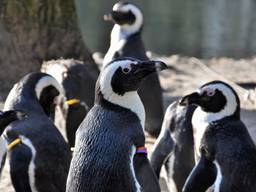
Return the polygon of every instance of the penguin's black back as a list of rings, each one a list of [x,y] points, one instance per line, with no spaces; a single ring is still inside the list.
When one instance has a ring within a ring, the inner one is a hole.
[[[135,191],[135,184],[133,180],[133,176],[130,165],[132,164],[131,155],[132,151],[131,150],[133,145],[140,146],[144,144],[144,136],[142,128],[137,117],[133,112],[115,105],[111,105],[111,110],[108,106],[108,109],[100,105],[95,105],[89,112],[77,131],[75,149],[71,163],[67,185],[67,191],[71,192],[75,191],[79,192],[86,191],[90,192],[93,191],[97,192],[108,191],[118,192],[123,191]]]
[[[216,160],[220,167],[222,175],[222,180],[220,188],[220,191],[231,192],[241,191],[246,192],[252,192],[256,191],[256,149],[254,144],[244,124],[239,120],[227,117],[221,120],[211,123],[206,130],[203,138],[202,139],[201,149],[208,160]]]
[[[181,191],[184,184],[187,178],[195,163],[194,158],[194,148],[193,133],[191,120],[196,106],[191,105],[189,106],[180,106],[176,101],[172,109],[172,115],[170,126],[170,131],[174,141],[174,146],[172,155],[168,158],[165,164],[166,169],[168,177],[172,177],[178,191]],[[179,111],[178,113],[177,110],[179,106]]]
[[[36,150],[35,167],[35,185],[38,191],[65,191],[66,178],[67,178],[70,160],[71,160],[71,156],[70,151],[62,136],[53,123],[47,116],[39,114],[29,114],[28,118],[22,121],[18,122],[13,122],[7,129],[7,135],[12,135],[13,132],[18,135],[22,135],[26,137],[31,141],[33,145]],[[31,154],[24,152],[28,150],[28,147],[23,147],[15,152],[15,150],[10,153],[11,159],[10,165],[13,172],[19,175],[20,174],[16,163],[11,161],[19,154],[24,154],[23,160],[30,158]],[[16,177],[14,174],[12,177]],[[26,166],[24,163],[23,167]]]

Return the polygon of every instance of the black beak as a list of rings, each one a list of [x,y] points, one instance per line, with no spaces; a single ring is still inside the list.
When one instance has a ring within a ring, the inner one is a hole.
[[[180,105],[184,106],[192,104],[199,105],[201,101],[201,94],[200,96],[197,92],[193,92],[195,93],[192,93],[181,98],[181,100],[179,102]]]
[[[168,68],[166,64],[160,61],[142,61],[137,64],[136,64],[134,72],[133,72],[135,76],[136,76],[140,79],[142,79],[151,74],[152,73],[164,70]]]

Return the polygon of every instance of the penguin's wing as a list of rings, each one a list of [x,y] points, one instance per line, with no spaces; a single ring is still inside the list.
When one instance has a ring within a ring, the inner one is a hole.
[[[209,187],[213,185],[214,181],[215,181],[217,172],[216,167],[213,162],[207,159],[204,154],[201,154],[201,157],[196,165],[191,172],[188,178],[187,179],[182,191],[183,192],[205,192]]]
[[[32,158],[32,154],[29,148],[22,144],[18,144],[20,145],[16,145],[10,152],[9,150],[10,167],[10,171],[12,183],[15,189],[15,191],[22,192],[30,192],[32,191],[30,187],[29,178],[30,171],[29,170],[29,165]]]
[[[170,134],[170,130],[173,123],[172,120],[173,119],[171,113],[173,111],[172,108],[175,107],[173,104],[167,108],[164,119],[162,127],[161,132],[154,145],[152,154],[150,158],[150,160],[152,167],[155,172],[156,176],[159,178],[161,168],[164,162],[173,149],[174,142]]]
[[[161,191],[159,183],[157,178],[151,166],[146,154],[142,153],[136,153],[133,160],[134,164],[135,174],[136,172],[136,177],[142,188],[144,192],[159,192]]]

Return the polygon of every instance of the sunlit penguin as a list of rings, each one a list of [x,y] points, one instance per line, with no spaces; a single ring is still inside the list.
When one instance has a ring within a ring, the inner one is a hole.
[[[183,189],[183,192],[203,192],[213,184],[214,192],[251,192],[256,191],[256,149],[246,127],[240,119],[240,102],[237,94],[232,87],[225,83],[220,81],[214,81],[204,85],[196,92],[182,98],[180,103],[183,105],[189,105],[193,104],[198,106],[193,114],[192,121],[194,131],[198,136],[200,143],[195,143],[199,156],[199,160],[189,176]]]
[[[81,61],[76,60],[72,59],[61,59],[57,60],[53,60],[44,62],[40,70],[53,76],[63,87],[65,91],[65,96],[67,100],[65,103],[59,103],[56,109],[55,122],[58,128],[65,130],[67,139],[69,143],[70,147],[74,147],[75,141],[75,133],[77,129],[89,110],[94,104],[95,85],[97,77],[86,64]]]
[[[150,160],[153,168],[157,176],[159,177],[162,165],[165,165],[166,173],[167,171],[168,186],[171,192],[181,192],[187,178],[193,168],[195,163],[194,156],[194,143],[193,138],[192,125],[191,121],[193,113],[196,107],[194,106],[180,106],[179,102],[175,101],[167,108],[162,126],[161,132],[154,145],[152,154]]]
[[[145,50],[141,35],[143,24],[143,17],[142,13],[138,7],[131,3],[123,2],[117,2],[113,7],[112,11],[109,15],[105,15],[105,20],[112,20],[115,24],[112,30],[111,35],[111,40],[109,49],[104,58],[103,66],[111,61],[116,58],[127,57],[131,57],[142,60],[148,60]],[[157,136],[160,132],[164,113],[163,106],[162,91],[157,74],[151,74],[142,84],[141,88],[139,90],[139,94],[143,103],[145,107],[146,116],[145,129],[152,135]]]
[[[22,110],[27,116],[27,118],[21,121],[16,121],[10,124],[6,129],[4,136],[7,142],[9,143],[7,147],[10,166],[11,177],[13,185],[16,191],[25,191],[42,192],[47,191],[56,192],[65,191],[66,182],[71,156],[69,148],[64,139],[49,117],[49,113],[54,109],[56,98],[62,92],[62,88],[52,76],[42,73],[30,73],[24,77],[13,87],[8,96],[4,106],[4,110]]]
[[[89,112],[77,131],[76,136],[76,142],[67,182],[67,192],[82,192],[89,191],[100,192],[104,191],[119,192],[142,191],[141,186],[146,185],[152,186],[150,191],[160,191],[159,185],[147,158],[143,157],[142,161],[140,165],[134,165],[134,155],[136,152],[141,153],[142,148],[145,144],[145,137],[143,131],[145,116],[144,108],[137,91],[142,80],[151,73],[167,68],[164,63],[157,61],[141,61],[129,58],[125,58],[112,61],[104,67],[98,79],[96,86],[96,92],[95,105]],[[144,183],[139,183],[138,180]]]

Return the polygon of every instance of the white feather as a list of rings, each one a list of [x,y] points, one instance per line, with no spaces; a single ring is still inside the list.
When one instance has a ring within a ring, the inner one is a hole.
[[[45,88],[49,86],[53,86],[54,87],[59,91],[60,95],[63,95],[64,91],[62,87],[57,81],[56,79],[51,76],[45,76],[41,78],[37,83],[35,87],[35,90],[37,98],[40,99],[41,93],[43,90]]]
[[[4,160],[4,157],[7,151],[6,149],[7,147],[7,143],[5,139],[4,139],[2,135],[0,138],[0,166],[1,166]],[[1,177],[1,172],[0,175]]]
[[[144,128],[145,120],[145,112],[144,107],[140,98],[137,92],[138,91],[133,91],[124,93],[124,95],[119,95],[114,92],[111,85],[111,81],[114,74],[116,70],[120,67],[127,67],[129,68],[131,61],[129,60],[124,60],[120,61],[117,61],[110,65],[103,68],[103,71],[101,72],[100,79],[100,89],[103,95],[104,99],[105,99],[110,102],[118,105],[125,108],[129,109],[137,115],[143,128]],[[136,64],[136,62],[132,61],[133,64]]]
[[[220,192],[220,187],[222,179],[222,175],[220,166],[216,160],[215,159],[214,163],[217,169],[217,175],[216,179],[214,183],[214,192]]]
[[[133,180],[134,178],[136,188],[136,192],[141,192],[141,187],[138,181],[137,180],[134,169],[134,165],[133,160],[136,150],[136,147],[134,146],[132,146],[132,151],[130,157],[130,168],[132,172]]]
[[[214,83],[216,84],[210,84],[206,86],[205,86],[201,89],[210,89],[215,90],[217,89],[222,92],[225,97],[227,101],[226,106],[220,111],[216,113],[211,113],[203,111],[201,107],[197,107],[193,115],[192,120],[194,138],[195,146],[195,153],[196,161],[199,156],[199,149],[201,141],[202,138],[205,131],[205,130],[210,123],[228,116],[233,115],[236,110],[238,104],[237,103],[236,98],[233,92],[230,88],[223,84],[219,83]],[[197,91],[200,93],[201,91],[202,90]]]
[[[38,192],[37,188],[36,190],[35,181],[35,164],[36,150],[31,141],[26,137],[22,135],[19,136],[22,141],[22,143],[26,145],[31,151],[32,155],[32,157],[30,161],[28,169],[29,181],[30,187],[32,191],[33,192]]]
[[[120,50],[124,47],[127,41],[127,37],[139,31],[141,28],[143,24],[143,16],[140,10],[135,6],[131,4],[121,5],[119,4],[121,3],[116,3],[113,8],[114,11],[118,11],[125,12],[131,11],[135,16],[135,22],[131,24],[120,25],[116,24],[114,26],[111,33],[111,38],[110,47],[104,58],[103,62],[103,66],[104,66],[110,62],[113,58],[115,53]]]

